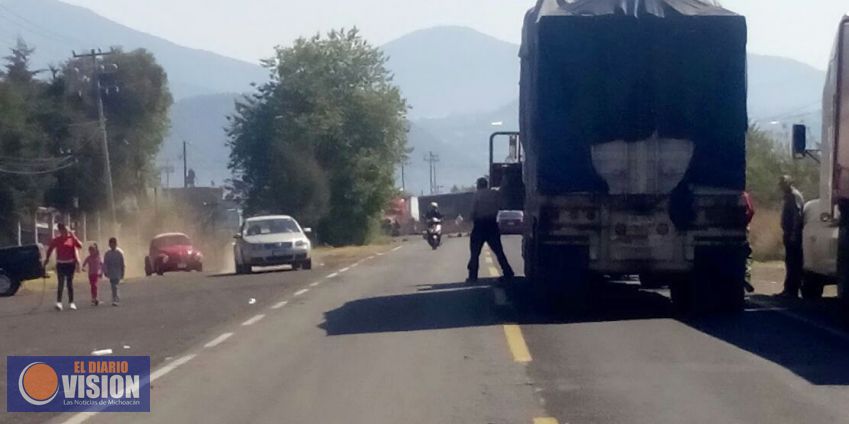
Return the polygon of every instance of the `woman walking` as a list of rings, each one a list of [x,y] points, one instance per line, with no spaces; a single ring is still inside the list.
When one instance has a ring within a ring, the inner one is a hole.
[[[69,307],[72,311],[78,309],[74,303],[73,280],[74,274],[79,264],[79,255],[78,249],[82,248],[82,244],[76,236],[68,230],[63,223],[58,224],[59,236],[53,239],[50,243],[44,259],[44,267],[46,267],[50,258],[52,253],[56,250],[56,272],[58,281],[56,310],[60,311],[63,309],[62,300],[64,287],[67,286],[68,293]]]

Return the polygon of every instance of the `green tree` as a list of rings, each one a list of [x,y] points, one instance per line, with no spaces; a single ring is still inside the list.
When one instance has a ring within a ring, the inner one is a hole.
[[[96,211],[105,205],[103,156],[92,77],[95,64],[90,60],[72,59],[59,68],[52,69],[52,79],[34,78],[39,73],[30,69],[30,58],[35,50],[20,39],[0,68],[0,204],[0,243],[5,244],[14,241],[14,231],[17,220],[31,214],[37,206],[53,206],[70,213],[76,197],[83,211]],[[144,200],[143,192],[154,176],[153,162],[169,125],[168,110],[172,102],[165,73],[151,54],[142,49],[127,53],[120,51],[95,65],[104,72],[102,82],[116,195],[119,202],[123,199]],[[57,167],[68,165],[61,158],[73,157],[73,167],[56,171]]]
[[[173,100],[168,87],[167,75],[151,53],[143,49],[128,52],[118,50],[97,63],[101,73],[101,91],[107,123],[109,147],[114,189],[118,205],[127,200],[145,200],[144,191],[156,181],[154,162],[170,124],[168,112]],[[64,116],[72,126],[66,126],[65,137],[61,138],[57,149],[72,151],[78,159],[78,167],[59,175],[60,182],[51,192],[50,202],[60,207],[68,207],[74,197],[79,198],[81,209],[92,211],[105,207],[103,154],[99,129],[95,86],[92,80],[94,63],[89,59],[70,59],[54,82],[56,94],[63,97],[54,101],[54,116]],[[128,209],[125,213],[135,212]]]
[[[759,208],[778,209],[782,201],[782,195],[778,188],[778,182],[780,177],[785,174],[793,177],[798,187],[808,200],[818,198],[819,170],[818,164],[810,159],[794,160],[788,146],[782,146],[756,127],[751,127],[748,133],[747,142],[747,173],[748,189]]]
[[[0,181],[0,244],[7,244],[14,241],[17,221],[42,203],[44,190],[54,181],[51,176],[29,171],[18,165],[45,157],[49,150],[50,137],[41,124],[44,103],[41,101],[47,89],[47,84],[34,78],[35,72],[29,69],[30,58],[34,51],[20,38],[15,47],[11,49],[11,55],[5,57],[4,71],[0,72]]]
[[[255,94],[238,103],[229,129],[231,153],[230,168],[243,187],[248,212],[273,211],[291,213],[310,225],[317,225],[324,241],[336,244],[359,244],[367,242],[378,228],[380,215],[394,193],[394,169],[404,156],[406,140],[406,104],[385,65],[386,59],[382,52],[368,43],[354,30],[332,31],[325,36],[298,39],[291,48],[277,47],[275,57],[264,62],[271,75],[271,81],[259,87]]]

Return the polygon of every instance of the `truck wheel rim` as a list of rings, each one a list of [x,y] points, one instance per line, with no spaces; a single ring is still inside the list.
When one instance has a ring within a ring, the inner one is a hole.
[[[0,293],[4,293],[8,292],[11,288],[12,284],[11,280],[5,275],[0,275]]]

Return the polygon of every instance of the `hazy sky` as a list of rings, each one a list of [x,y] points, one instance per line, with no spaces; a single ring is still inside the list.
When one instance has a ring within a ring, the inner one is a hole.
[[[199,48],[250,61],[269,56],[274,45],[290,43],[295,37],[342,26],[358,26],[368,38],[377,43],[384,43],[413,30],[439,25],[463,25],[511,42],[519,42],[522,16],[533,0],[216,0],[64,0],[69,3],[81,5],[122,24],[192,47]],[[794,58],[820,68],[825,69],[839,16],[849,11],[849,0],[721,0],[726,7],[747,16],[750,28],[750,51]]]

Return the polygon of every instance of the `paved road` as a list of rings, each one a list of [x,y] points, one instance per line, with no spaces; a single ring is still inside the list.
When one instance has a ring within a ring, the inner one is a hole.
[[[213,300],[229,306],[228,297],[244,299],[247,290],[260,290],[264,298],[251,309],[236,305],[192,337],[160,343],[166,353],[151,352],[158,369],[152,388],[153,413],[134,415],[64,415],[52,418],[54,422],[108,422],[408,423],[849,423],[845,407],[849,398],[849,337],[825,316],[755,297],[741,316],[686,320],[673,319],[665,292],[641,292],[633,286],[610,286],[601,292],[598,312],[582,317],[540,314],[530,306],[520,285],[498,289],[486,283],[469,285],[462,282],[466,240],[451,239],[441,250],[432,253],[422,241],[412,241],[382,256],[356,259],[357,267],[342,263],[309,273],[278,273],[244,277],[222,277],[208,293],[191,300],[165,299],[159,314]],[[507,242],[510,257],[519,265],[518,238]],[[191,325],[188,318],[172,323],[177,328]]]

